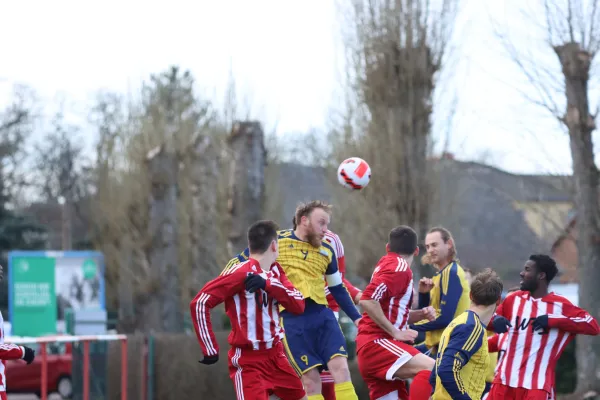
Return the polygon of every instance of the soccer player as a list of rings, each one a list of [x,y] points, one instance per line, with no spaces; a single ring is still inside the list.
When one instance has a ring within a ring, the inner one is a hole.
[[[219,348],[211,327],[210,310],[225,301],[225,310],[231,321],[232,331],[228,338],[231,348],[228,354],[230,378],[233,382],[238,400],[250,399],[267,400],[270,392],[283,399],[307,399],[302,383],[287,359],[282,342],[283,331],[279,321],[278,304],[284,305],[289,313],[303,313],[306,304],[301,293],[294,288],[279,265],[275,262],[279,253],[277,226],[273,221],[257,221],[248,230],[249,259],[230,268],[204,286],[190,303],[190,310],[196,334],[204,355],[203,364],[215,364],[219,358]]]
[[[328,308],[323,281],[325,277],[330,292],[341,308],[356,325],[361,317],[350,295],[344,285],[339,271],[334,249],[325,239],[331,216],[331,205],[318,200],[299,205],[295,213],[296,229],[279,231],[280,254],[277,260],[284,270],[291,283],[302,293],[306,300],[306,310],[300,315],[295,315],[284,309],[281,313],[285,333],[284,342],[290,361],[300,375],[307,392],[309,400],[323,400],[320,372],[327,367],[334,381],[336,400],[358,400],[352,383],[347,361],[347,354],[345,338],[332,310]]]
[[[494,378],[495,372],[496,367],[498,363],[498,345],[499,339],[502,335],[506,333],[506,330],[500,330],[504,333],[499,334],[494,332],[494,329],[491,325],[493,324],[488,324],[487,337],[488,335],[488,348],[490,359],[490,364],[487,371],[486,378],[486,384],[483,395],[481,399],[486,400],[488,396]],[[520,287],[513,287],[507,291],[507,294],[517,291]],[[497,315],[493,318],[497,319],[499,317]]]
[[[362,294],[362,292],[346,279],[345,274],[346,270],[345,263],[344,247],[338,235],[330,230],[328,230],[325,235],[325,240],[330,244],[334,251],[338,264],[338,268],[344,284],[355,304],[358,304]],[[330,373],[326,370],[321,370],[322,393],[324,400],[336,400],[335,393],[335,383]],[[336,318],[339,320],[339,312],[340,308],[335,299],[331,294],[327,286],[327,282],[325,280],[325,290],[328,306],[334,313]],[[295,218],[294,219],[294,229],[296,229]]]
[[[549,284],[558,272],[557,264],[551,257],[541,254],[530,255],[521,272],[520,290],[508,295],[495,313],[506,318],[512,323],[507,333],[500,336],[498,345],[501,355],[492,386],[487,400],[510,400],[514,399],[545,400],[554,398],[555,376],[556,364],[566,346],[577,334],[592,335],[600,335],[600,328],[596,320],[586,311],[574,305],[564,297],[548,291]]]
[[[423,321],[415,324],[411,324],[410,328],[420,332],[425,332],[425,343],[416,347],[421,351],[435,356],[442,333],[452,320],[468,309],[470,303],[469,296],[469,285],[463,269],[459,263],[455,241],[449,231],[442,227],[433,227],[426,236],[425,243],[427,254],[423,257],[422,262],[433,265],[438,271],[432,279],[422,278],[419,283],[419,307],[430,306],[436,309],[437,317],[434,321],[427,322]]]
[[[413,291],[413,277],[410,265],[419,251],[416,232],[408,226],[400,226],[391,230],[388,236],[387,254],[380,259],[372,275],[371,280],[362,294],[360,305],[364,311],[356,339],[359,370],[368,387],[371,399],[409,399],[404,380],[414,378],[411,388],[419,386],[419,381],[425,382],[427,397],[431,389],[428,380],[430,372],[434,365],[434,360],[420,352],[411,345],[417,335],[416,331],[408,329],[409,322],[435,318],[435,311],[431,306],[421,310],[411,310]]]
[[[499,277],[489,268],[473,277],[470,291],[471,304],[469,309],[454,319],[444,331],[441,336],[435,366],[430,378],[433,389],[432,400],[464,400],[481,399],[485,388],[485,378],[490,361],[486,328],[493,316],[497,306],[501,300],[503,285]]]

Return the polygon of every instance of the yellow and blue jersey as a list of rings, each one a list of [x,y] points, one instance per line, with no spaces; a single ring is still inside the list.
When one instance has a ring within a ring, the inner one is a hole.
[[[453,319],[465,312],[470,307],[470,287],[463,269],[455,260],[434,275],[433,279],[434,286],[430,292],[425,294],[419,294],[419,307],[431,306],[436,309],[437,318],[433,321],[424,320],[410,326],[411,328],[420,332],[425,332],[425,345],[430,349],[438,345],[445,328],[451,323]]]
[[[323,276],[332,275],[339,271],[334,249],[327,241],[323,240],[320,247],[315,247],[297,237],[291,229],[278,231],[279,255],[277,261],[282,267],[288,279],[303,295],[306,299],[310,299],[318,304],[324,305],[328,304],[323,283]],[[224,270],[225,271],[240,262],[246,261],[249,257],[249,251],[247,247],[243,252],[230,260]]]
[[[430,377],[430,381],[433,388],[433,394],[431,398],[435,400],[455,400],[480,399],[486,386],[486,376],[490,360],[488,351],[486,327],[481,321],[476,313],[472,311],[466,311],[453,320],[443,332],[440,341],[435,365]]]

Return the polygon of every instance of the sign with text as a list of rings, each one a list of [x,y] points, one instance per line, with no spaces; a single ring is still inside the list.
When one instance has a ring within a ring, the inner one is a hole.
[[[11,320],[12,326],[12,334],[19,336],[36,336],[54,333],[56,329],[57,311],[55,285],[55,260],[51,258],[31,257],[17,257],[12,260],[12,291],[13,303]]]
[[[103,257],[101,253],[86,251],[72,251],[68,252],[44,251],[36,252],[17,251],[9,253],[9,318],[12,325],[12,336],[38,336],[57,333],[57,321],[64,321],[65,309],[80,310],[105,310]]]

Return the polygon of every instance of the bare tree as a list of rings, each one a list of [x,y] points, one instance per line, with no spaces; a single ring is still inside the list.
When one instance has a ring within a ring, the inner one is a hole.
[[[241,251],[247,246],[245,232],[249,225],[262,217],[264,202],[265,177],[266,153],[264,143],[264,133],[259,122],[239,122],[234,125],[228,140],[231,151],[231,164],[229,185],[229,195],[228,204],[231,226],[228,243],[229,254],[236,254]]]
[[[180,306],[180,278],[178,258],[177,235],[178,228],[177,207],[177,184],[178,162],[176,155],[166,146],[158,146],[147,154],[148,174],[150,179],[148,236],[149,236],[148,260],[151,267],[151,279],[157,291],[148,297],[144,309],[143,320],[147,327],[146,331],[159,328],[163,332],[179,332],[183,330],[182,310]]]
[[[219,178],[223,164],[221,156],[226,136],[209,103],[196,97],[193,90],[194,80],[190,73],[174,67],[161,74],[153,75],[142,91],[141,101],[126,103],[119,96],[105,95],[97,102],[95,122],[100,131],[95,178],[97,185],[94,202],[95,212],[94,235],[99,246],[114,266],[109,274],[113,293],[119,293],[119,306],[125,316],[120,325],[132,330],[182,330],[181,313],[190,301],[190,294],[196,292],[209,275],[213,275],[226,253],[222,238],[224,216],[220,214],[227,183]],[[146,314],[161,317],[143,321]],[[173,319],[165,326],[166,316],[170,312]],[[126,292],[128,286],[133,294]]]
[[[5,109],[0,112],[0,180],[2,187],[2,195],[7,197],[2,202],[2,207],[17,200],[22,190],[30,184],[30,177],[27,173],[26,160],[28,155],[26,149],[28,143],[31,138],[34,123],[37,119],[35,111],[35,95],[29,88],[18,86],[13,89],[12,101]]]
[[[80,202],[86,195],[86,188],[84,184],[84,175],[87,166],[78,132],[78,127],[69,124],[65,121],[63,113],[59,111],[52,120],[52,129],[46,133],[42,141],[35,146],[35,154],[34,163],[38,178],[37,186],[39,187],[43,200],[55,204],[60,204],[62,216],[62,249],[67,250],[72,249],[72,229],[74,213],[81,215]]]
[[[568,135],[573,165],[574,197],[578,231],[577,236],[579,284],[579,304],[595,317],[600,319],[600,293],[595,286],[600,280],[600,209],[598,199],[598,171],[594,158],[592,133],[596,128],[595,119],[598,113],[590,111],[590,83],[593,78],[591,67],[600,47],[600,4],[598,0],[582,1],[578,0],[562,1],[545,0],[539,9],[520,9],[530,24],[545,31],[545,37],[531,48],[523,48],[510,39],[505,29],[497,33],[511,58],[533,87],[533,91],[520,90],[526,98],[547,110],[560,124]],[[591,391],[600,392],[600,339],[582,336],[577,338],[577,393]],[[554,64],[544,62],[544,49],[555,53]]]
[[[402,223],[415,227],[422,238],[427,229],[430,195],[429,169],[427,158],[431,148],[431,121],[433,95],[436,84],[436,72],[440,70],[454,22],[457,1],[443,0],[437,10],[426,0],[367,1],[354,0],[351,9],[344,12],[347,31],[344,38],[350,64],[348,75],[351,101],[354,118],[346,121],[339,135],[341,145],[338,152],[363,156],[371,165],[373,171],[381,171],[366,190],[352,201],[363,202],[367,215],[359,216],[355,224],[372,227],[371,237],[381,241],[385,240],[386,228]],[[355,246],[360,252],[359,264],[365,267],[361,275],[367,278],[377,257],[369,243],[364,242]]]

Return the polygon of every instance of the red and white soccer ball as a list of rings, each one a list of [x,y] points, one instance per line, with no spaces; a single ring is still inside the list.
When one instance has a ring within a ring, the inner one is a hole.
[[[369,184],[371,176],[371,169],[368,163],[359,157],[352,157],[343,161],[338,168],[338,180],[341,185],[352,190],[360,190],[364,188]]]

